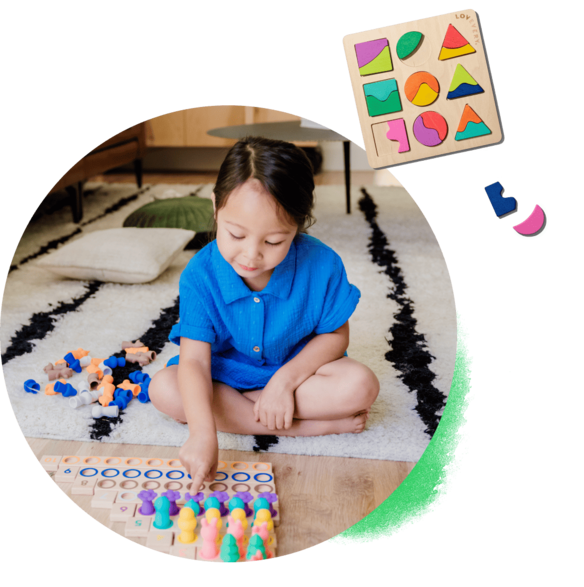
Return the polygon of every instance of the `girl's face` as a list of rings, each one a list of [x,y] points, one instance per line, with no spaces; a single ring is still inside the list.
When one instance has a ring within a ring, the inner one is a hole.
[[[224,206],[216,213],[217,231],[217,246],[222,256],[253,291],[260,291],[265,288],[275,267],[284,260],[297,233],[297,226],[291,223],[283,212],[278,213],[277,203],[257,179],[250,179],[235,189],[229,196]]]

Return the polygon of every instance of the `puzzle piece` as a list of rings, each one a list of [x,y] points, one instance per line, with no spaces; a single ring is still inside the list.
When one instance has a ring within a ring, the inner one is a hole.
[[[457,64],[446,99],[450,100],[477,94],[484,93],[483,89],[461,64]]]
[[[438,113],[433,111],[429,111],[423,113],[415,119],[413,129],[414,135],[418,141],[423,145],[431,147],[436,146],[442,143],[446,137],[448,131],[448,127],[445,118]]]
[[[419,49],[425,36],[420,32],[416,31],[411,31],[401,36],[397,43],[396,50],[399,59],[403,61],[407,60],[410,57]]]
[[[445,60],[470,54],[475,53],[476,51],[452,24],[449,24],[442,46],[441,51],[439,56],[439,60]]]
[[[367,84],[363,85],[369,116],[376,116],[402,111],[402,106],[395,78]]]
[[[485,191],[486,191],[492,206],[497,216],[501,218],[517,210],[517,202],[515,198],[511,197],[503,197],[502,193],[504,189],[500,182],[495,183],[485,187]]]
[[[459,141],[491,134],[491,130],[489,128],[484,122],[468,104],[466,104],[454,140]]]
[[[398,149],[398,153],[406,152],[410,150],[404,118],[392,120],[387,122],[388,125],[387,138],[392,141],[397,141],[399,146]]]
[[[540,206],[536,205],[530,216],[523,222],[513,227],[515,231],[524,236],[534,236],[540,233],[545,226],[546,221],[546,217],[544,212]]]
[[[404,87],[404,91],[408,100],[416,106],[426,106],[432,104],[438,97],[440,89],[438,81],[434,76],[427,72],[416,72],[407,79]]]
[[[378,39],[356,44],[355,48],[360,75],[362,76],[392,71],[393,67],[389,50],[389,44],[387,39]]]

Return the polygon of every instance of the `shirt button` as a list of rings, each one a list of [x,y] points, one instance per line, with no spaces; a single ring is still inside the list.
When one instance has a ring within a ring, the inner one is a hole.
[[[260,298],[256,297],[252,298],[254,299],[254,302],[259,303],[261,301]]]
[[[253,351],[255,352],[259,352],[260,350],[261,349],[257,346],[255,346],[254,348],[253,346]]]

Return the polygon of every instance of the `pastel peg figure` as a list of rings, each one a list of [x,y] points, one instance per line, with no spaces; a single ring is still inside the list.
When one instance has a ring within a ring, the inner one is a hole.
[[[212,519],[217,519],[217,527],[219,530],[222,526],[222,522],[220,513],[219,509],[215,508],[208,508],[205,512],[205,517],[209,523]]]
[[[198,504],[200,508],[200,511],[198,515],[204,514],[205,513],[205,509],[203,505],[204,496],[204,492],[200,492],[192,496],[189,492],[185,493],[185,499],[188,501],[192,500]]]
[[[218,518],[211,518],[210,523],[205,517],[201,521],[201,535],[203,539],[203,545],[199,553],[201,557],[207,560],[213,560],[218,556],[219,552],[218,542],[219,536],[219,529],[217,526]]]
[[[183,507],[180,511],[177,523],[181,531],[180,535],[176,538],[183,544],[189,544],[195,542],[196,538],[195,531],[197,524],[195,513],[190,507]]]
[[[233,535],[227,534],[223,539],[220,551],[220,557],[223,562],[239,562],[241,555],[235,538]]]
[[[180,499],[181,495],[179,491],[169,490],[161,494],[166,497],[167,497],[170,503],[169,515],[174,516],[179,513],[179,509],[176,503],[176,501]]]
[[[277,516],[277,512],[274,508],[273,505],[278,499],[277,495],[275,493],[267,492],[263,492],[265,493],[261,493],[257,496],[260,498],[263,498],[267,500],[269,504],[269,508],[272,518],[274,518]]]
[[[170,518],[169,512],[170,508],[170,503],[169,499],[165,496],[161,496],[156,499],[154,503],[154,507],[156,511],[155,518],[153,522],[153,527],[157,529],[162,530],[172,527],[173,522]]]
[[[204,502],[205,511],[206,510],[211,509],[215,509],[220,510],[220,503],[216,496],[210,495]]]
[[[143,490],[138,494],[138,498],[143,502],[141,507],[137,510],[141,515],[148,516],[152,515],[156,512],[153,503],[154,499],[159,495],[152,490]]]
[[[244,510],[247,517],[252,516],[253,512],[248,504],[253,501],[253,497],[250,492],[237,492],[234,497],[238,498],[242,500],[244,504]]]
[[[258,511],[263,510],[263,509],[268,510],[270,509],[270,505],[268,501],[264,498],[258,497],[255,501],[253,505],[254,513],[254,521],[256,517],[258,512]]]
[[[244,531],[247,529],[248,525],[247,517],[244,510],[240,508],[237,508],[232,510],[228,520],[233,519],[241,522]]]
[[[274,553],[268,548],[269,540],[268,522],[264,522],[260,525],[254,526],[252,529],[252,535],[258,534],[262,539],[264,546],[267,558],[274,558]]]
[[[189,498],[184,507],[189,508],[194,512],[195,516],[196,516],[200,515],[201,511],[201,509],[199,505],[194,499],[190,498],[189,494],[187,493],[185,497],[189,495]]]
[[[228,504],[228,508],[231,513],[234,509],[244,509],[245,505],[242,499],[238,497],[234,496],[229,500]]]
[[[266,558],[266,554],[264,545],[261,536],[257,534],[253,534],[250,540],[247,551],[246,558],[248,561],[253,560],[262,560]]]
[[[256,512],[256,517],[253,523],[253,526],[260,526],[264,523],[267,523],[267,528],[269,532],[273,531],[274,525],[271,515],[268,509],[263,509]]]
[[[228,522],[227,535],[231,535],[235,537],[238,547],[241,548],[243,547],[243,543],[244,529],[241,520],[235,520],[232,516],[228,516]]]
[[[225,504],[229,499],[229,494],[224,491],[215,491],[210,494],[210,499],[214,497],[218,500],[219,504],[219,508],[221,516],[225,516],[230,512]]]

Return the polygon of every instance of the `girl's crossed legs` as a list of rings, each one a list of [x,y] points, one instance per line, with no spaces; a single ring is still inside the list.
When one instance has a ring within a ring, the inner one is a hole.
[[[296,389],[294,421],[290,429],[270,430],[255,419],[253,407],[262,390],[242,393],[221,382],[213,382],[213,409],[217,430],[231,433],[255,435],[277,434],[283,436],[314,436],[344,433],[359,433],[363,431],[369,411],[379,392],[379,382],[374,373],[366,366],[348,357],[344,357],[321,367]],[[186,421],[178,386],[178,366],[174,365],[159,371],[153,378],[149,388],[150,399],[158,410],[179,421]]]

